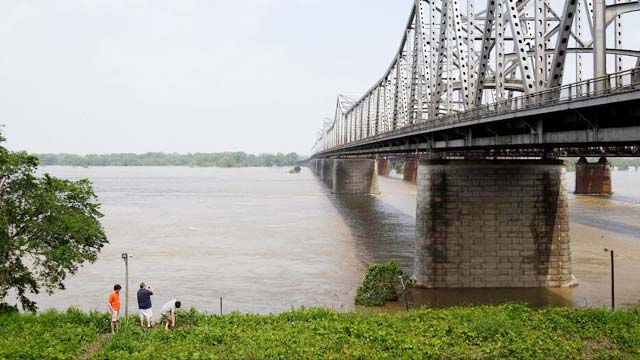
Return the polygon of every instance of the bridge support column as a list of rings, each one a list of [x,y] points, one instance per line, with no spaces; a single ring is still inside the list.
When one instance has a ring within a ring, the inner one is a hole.
[[[370,159],[334,159],[333,163],[332,192],[338,194],[379,194],[378,183],[378,172],[376,160]]]
[[[383,176],[390,176],[391,164],[390,160],[386,159],[378,159],[377,162],[378,171],[378,175]]]
[[[334,169],[333,171],[335,160],[331,159],[319,159],[320,164],[319,168],[320,168],[319,176],[322,181],[326,184],[331,187],[333,186],[333,175]]]
[[[610,166],[606,158],[602,157],[597,163],[589,163],[586,158],[582,157],[576,164],[576,171],[575,194],[612,195],[611,171]]]
[[[310,161],[309,167],[314,175],[319,175],[319,159],[314,159]]]
[[[409,159],[405,161],[403,175],[403,179],[406,181],[413,182],[417,182],[418,161],[414,159]]]
[[[564,163],[558,160],[504,161],[429,160],[420,162],[417,187],[418,191],[416,225],[416,254],[414,272],[418,285],[439,288],[516,287],[561,287],[573,285]]]

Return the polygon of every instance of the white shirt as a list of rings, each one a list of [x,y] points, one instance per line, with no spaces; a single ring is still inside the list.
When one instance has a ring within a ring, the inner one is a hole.
[[[175,312],[176,308],[175,306],[176,300],[177,299],[173,299],[163,305],[160,312],[162,314],[167,314],[171,312],[171,311]]]

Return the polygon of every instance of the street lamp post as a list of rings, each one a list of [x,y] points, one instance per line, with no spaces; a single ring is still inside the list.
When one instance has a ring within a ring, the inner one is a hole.
[[[128,297],[129,282],[128,265],[128,261],[133,255],[134,254],[123,253],[121,254],[123,261],[124,259],[125,267],[125,319],[128,315],[128,302],[129,304]]]
[[[615,283],[614,262],[614,251],[606,248],[604,248],[604,252],[610,252],[611,266],[611,305],[612,309],[615,309]]]

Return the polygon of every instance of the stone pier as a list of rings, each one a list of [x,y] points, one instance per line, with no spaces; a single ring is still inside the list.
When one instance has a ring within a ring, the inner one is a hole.
[[[372,159],[313,159],[309,165],[315,175],[317,175],[335,194],[379,194],[378,181],[378,170],[377,161]]]
[[[406,181],[412,182],[416,182],[417,180],[418,161],[414,159],[409,159],[405,161],[403,173],[403,179]]]
[[[564,162],[557,160],[481,160],[477,161],[455,160],[420,160],[417,179],[416,250],[414,274],[420,286],[438,288],[526,287],[560,287],[573,286]]]
[[[378,181],[378,173],[376,160],[370,159],[335,159],[333,165],[333,181],[332,192],[338,194],[379,194]]]
[[[386,159],[378,159],[377,162],[378,171],[378,175],[383,176],[389,176],[390,174],[391,168],[391,164],[390,160]]]
[[[576,165],[575,194],[612,195],[611,170],[610,165],[606,158],[602,157],[597,163],[589,163],[586,158],[583,157],[579,159]]]
[[[309,165],[311,172],[317,176],[319,176],[319,172],[320,160],[318,159],[312,159],[314,160],[310,160]]]
[[[319,167],[319,172],[318,177],[330,187],[334,186],[333,185],[334,159],[319,159],[320,164]]]

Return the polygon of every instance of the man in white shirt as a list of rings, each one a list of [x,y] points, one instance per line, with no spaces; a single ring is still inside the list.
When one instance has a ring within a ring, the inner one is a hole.
[[[173,299],[163,305],[161,309],[162,321],[166,322],[165,323],[165,330],[167,330],[175,328],[175,315],[176,309],[181,307],[181,302],[176,300],[177,299]]]

